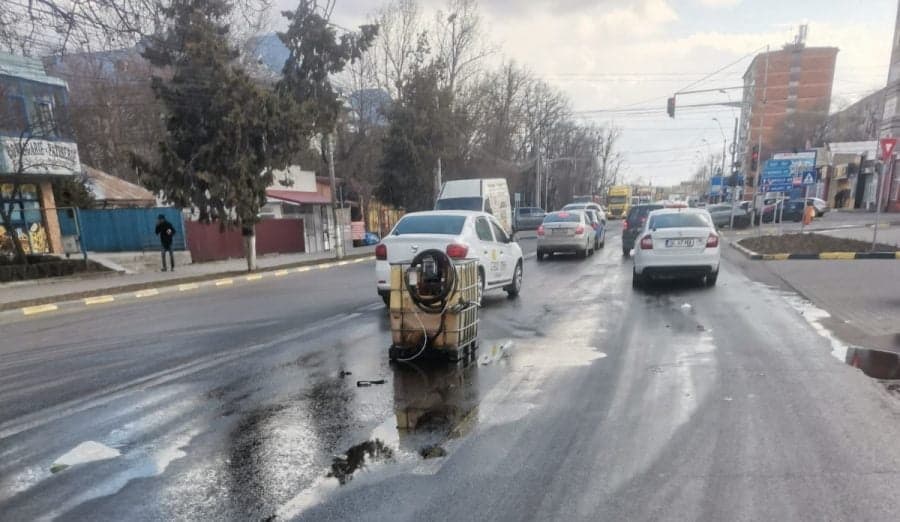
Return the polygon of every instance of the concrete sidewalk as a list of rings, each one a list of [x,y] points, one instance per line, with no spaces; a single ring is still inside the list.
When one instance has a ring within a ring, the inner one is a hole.
[[[831,315],[827,323],[828,328],[850,345],[885,350],[900,351],[900,262],[894,260],[826,260],[758,261],[750,260],[735,249],[728,248],[723,250],[723,255],[730,261],[741,268],[750,278],[763,283],[797,292]],[[871,229],[862,228],[834,232],[840,234],[868,233],[871,240]],[[879,242],[883,242],[880,235],[884,230],[879,230]]]
[[[873,227],[865,227],[863,228],[853,228],[823,231],[819,233],[835,237],[853,239],[862,241],[871,242],[872,240],[874,229]],[[881,225],[878,230],[877,237],[877,242],[883,244],[900,246],[900,226],[888,225],[890,226]]]
[[[119,289],[137,285],[162,286],[169,284],[179,284],[185,280],[211,278],[227,274],[246,272],[246,262],[243,258],[224,261],[176,266],[175,272],[156,272],[136,274],[126,274],[110,273],[104,276],[82,277],[28,281],[4,284],[0,285],[0,309],[13,307],[17,303],[25,303],[57,297],[61,299],[89,292],[103,292],[114,293]],[[333,252],[308,254],[286,254],[258,257],[257,264],[260,271],[273,270],[282,267],[329,260],[334,258]],[[371,255],[374,251],[374,246],[351,248],[346,252],[347,256]]]

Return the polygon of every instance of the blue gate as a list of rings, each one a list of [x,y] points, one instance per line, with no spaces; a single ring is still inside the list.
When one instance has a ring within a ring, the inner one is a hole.
[[[160,245],[159,238],[154,234],[158,215],[163,214],[174,227],[176,231],[173,241],[173,250],[186,250],[185,234],[181,211],[173,208],[148,208],[146,209],[95,209],[74,211],[62,209],[57,211],[62,235],[76,235],[75,221],[73,212],[77,212],[81,231],[83,249],[88,251],[99,252],[141,251],[158,249]]]

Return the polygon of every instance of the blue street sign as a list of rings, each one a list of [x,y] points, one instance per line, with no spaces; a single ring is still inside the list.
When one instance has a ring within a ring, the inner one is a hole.
[[[768,160],[764,167],[759,186],[761,191],[766,192],[789,192],[793,186],[793,179],[791,171],[792,160]]]
[[[803,177],[803,185],[812,185],[816,184],[815,174],[811,172],[806,172]]]
[[[711,186],[719,186],[723,185],[723,179],[725,179],[721,176],[713,176],[710,182]]]

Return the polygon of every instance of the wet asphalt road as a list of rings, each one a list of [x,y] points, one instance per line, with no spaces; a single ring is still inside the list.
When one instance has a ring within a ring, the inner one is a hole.
[[[618,237],[610,236],[606,249],[586,261],[564,258],[526,262],[525,287],[518,301],[490,294],[482,311],[478,363],[464,368],[387,364],[386,349],[391,341],[385,312],[373,290],[372,264],[364,263],[181,296],[0,325],[0,520],[145,520],[897,520],[893,500],[900,477],[900,403],[878,383],[843,363],[847,349],[820,330],[821,313],[794,296],[750,281],[726,260],[716,289],[669,283],[638,294],[630,289],[630,261],[622,259]],[[119,456],[50,473],[54,460],[84,441],[95,441],[120,451]],[[357,380],[382,380],[385,384],[358,388]],[[533,240],[523,240],[526,252],[533,252]]]

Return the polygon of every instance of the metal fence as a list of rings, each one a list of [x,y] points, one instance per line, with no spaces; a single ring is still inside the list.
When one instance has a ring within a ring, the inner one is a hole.
[[[173,240],[173,250],[186,250],[186,237],[181,211],[173,208],[147,208],[145,209],[107,209],[73,210],[61,209],[57,211],[62,236],[76,236],[76,211],[80,227],[82,246],[86,251],[107,252],[140,251],[158,249],[161,244],[155,230],[158,215],[163,214],[176,230]]]

